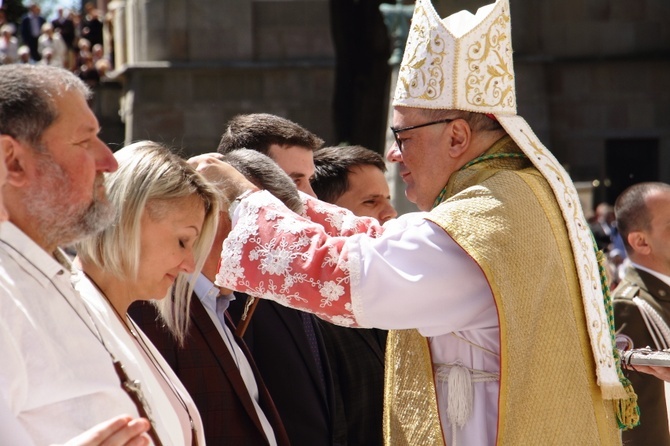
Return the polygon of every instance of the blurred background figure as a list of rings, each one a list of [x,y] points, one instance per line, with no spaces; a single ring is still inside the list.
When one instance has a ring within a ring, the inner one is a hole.
[[[63,68],[67,59],[67,47],[60,34],[55,32],[52,23],[44,23],[41,29],[42,33],[38,39],[38,50],[42,58],[46,49],[51,50],[51,59],[48,65],[54,65]]]
[[[27,46],[23,45],[19,47],[18,52],[18,63],[25,64],[32,64],[35,62],[31,59],[30,54],[30,50]]]
[[[21,31],[22,43],[28,47],[30,51],[30,56],[32,60],[39,61],[41,57],[38,48],[38,40],[41,34],[42,25],[46,22],[45,18],[41,16],[41,7],[36,3],[31,3],[28,7],[28,12],[21,22]]]
[[[625,249],[620,235],[618,229],[613,206],[607,203],[603,202],[596,207],[594,215],[592,219],[589,223],[590,228],[593,234],[599,249],[606,253],[613,249],[619,249],[620,253],[625,257]]]
[[[42,65],[52,66],[56,66],[62,69],[62,65],[54,63],[53,52],[54,51],[50,48],[46,48],[41,52],[42,58],[37,64]]]
[[[15,27],[11,24],[5,24],[0,26],[0,64],[8,64],[18,62],[18,39],[14,37]]]
[[[92,48],[90,41],[82,37],[78,42],[79,51],[76,60],[76,66],[74,73],[88,85],[93,88],[100,82],[100,74],[97,70],[93,58]]]
[[[90,1],[84,4],[85,13],[81,22],[81,38],[85,38],[90,42],[91,46],[98,44],[103,45],[103,24],[100,18],[99,12],[95,7],[94,2]]]
[[[76,35],[74,23],[70,17],[70,13],[66,14],[64,8],[57,8],[57,16],[51,23],[55,32],[59,33],[67,49],[67,55],[65,59],[65,68],[72,70],[74,63],[74,58],[75,52],[74,48]]]

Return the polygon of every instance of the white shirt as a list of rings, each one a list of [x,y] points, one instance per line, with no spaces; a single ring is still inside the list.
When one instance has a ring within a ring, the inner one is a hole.
[[[262,426],[269,443],[273,446],[277,445],[276,438],[272,427],[259,404],[259,393],[257,384],[250,364],[244,353],[235,341],[232,333],[226,325],[224,312],[226,311],[229,302],[235,298],[232,295],[219,297],[219,288],[215,287],[211,281],[201,274],[200,274],[196,280],[194,291],[202,303],[225,344],[235,361],[242,377]],[[221,303],[226,303],[222,307]]]
[[[51,40],[47,34],[40,35],[38,42],[38,51],[44,58],[44,51],[48,48],[53,51],[51,65],[60,67],[64,67],[67,56],[67,47],[59,33],[53,33]]]
[[[70,272],[42,249],[10,222],[4,222],[0,228],[0,396],[36,445],[63,443],[95,425],[121,414],[138,415],[135,405],[122,388],[109,355],[99,340],[93,321],[80,297],[70,283]]]
[[[141,338],[141,343],[129,334],[109,303],[88,278],[82,272],[78,272],[73,279],[75,287],[85,301],[90,305],[91,311],[102,323],[100,328],[105,339],[110,339],[109,348],[124,366],[129,377],[134,380],[139,380],[144,396],[148,403],[157,433],[165,446],[171,445],[178,446],[191,444],[191,435],[188,416],[189,412],[195,424],[200,446],[205,444],[204,431],[198,410],[190,396],[170,367],[152,343],[137,326],[133,327]],[[188,414],[171,389],[151,362],[156,362],[188,408]],[[149,348],[145,356],[144,347]]]
[[[18,61],[18,39],[15,37],[10,37],[9,41],[5,40],[4,36],[0,35],[0,64],[7,64],[14,63]]]
[[[0,398],[0,436],[3,446],[33,446],[34,443],[26,431],[24,427],[17,419],[8,406],[4,399]]]

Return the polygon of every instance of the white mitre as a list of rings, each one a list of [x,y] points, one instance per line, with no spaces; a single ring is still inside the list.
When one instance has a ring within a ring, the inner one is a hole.
[[[485,113],[516,114],[516,107],[510,24],[509,6],[507,1],[500,1],[480,8],[475,16],[468,11],[461,11],[441,20],[430,2],[418,0],[416,5],[398,78],[393,105],[433,109],[451,109]]]
[[[616,399],[628,397],[619,379],[613,352],[614,345],[604,300],[598,265],[590,231],[585,219],[575,187],[562,166],[540,141],[525,120],[516,114],[515,83],[512,56],[509,0],[498,0],[479,9],[475,15],[463,10],[441,20],[430,0],[417,0],[393,100],[393,106],[430,109],[458,110],[488,114],[496,119],[548,181],[561,208],[568,231],[578,272],[598,381],[605,399]]]

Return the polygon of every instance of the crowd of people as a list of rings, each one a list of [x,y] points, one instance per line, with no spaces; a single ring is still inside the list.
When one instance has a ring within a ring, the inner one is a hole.
[[[382,155],[357,145],[325,147],[323,139],[289,119],[266,113],[239,114],[227,122],[216,150],[184,160],[168,145],[141,140],[113,152],[98,137],[100,126],[89,106],[90,83],[63,65],[9,63],[0,66],[0,346],[0,435],[3,445],[133,446],[146,445],[439,445],[556,444],[621,445],[623,433],[626,444],[670,444],[662,380],[622,368],[619,351],[648,345],[670,348],[666,309],[670,315],[670,185],[644,182],[625,191],[612,207],[602,206],[593,222],[586,221],[571,179],[516,111],[508,0],[498,0],[474,13],[463,11],[441,20],[429,0],[418,0],[392,104],[394,141],[385,159],[398,164],[408,199],[420,210],[399,216],[393,208]],[[630,261],[611,296],[603,254],[619,242]],[[53,45],[49,60],[62,60]],[[54,24],[44,35],[56,36]],[[471,50],[493,44],[491,51]]]
[[[93,3],[87,2],[84,6],[84,14],[62,8],[57,9],[57,17],[50,21],[42,16],[39,4],[33,3],[28,6],[28,12],[17,24],[8,22],[5,11],[0,8],[0,65],[13,63],[36,64],[60,67],[71,71],[91,86],[95,86],[112,68],[112,60],[105,54],[103,34],[103,21]]]

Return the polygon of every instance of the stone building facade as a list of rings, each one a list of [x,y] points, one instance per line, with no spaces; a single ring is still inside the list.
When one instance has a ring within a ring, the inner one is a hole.
[[[381,20],[370,19],[370,27],[346,19],[346,8],[333,8],[344,2],[379,5],[380,0],[114,0],[103,6],[112,14],[114,49],[118,87],[107,92],[106,106],[111,121],[122,119],[123,143],[141,139],[154,139],[185,149],[186,153],[198,153],[214,149],[227,120],[237,113],[270,112],[292,119],[324,138],[329,145],[340,142],[333,109],[337,59],[333,36],[353,35],[353,46],[371,33],[378,33]],[[612,201],[624,187],[641,180],[670,181],[670,38],[670,0],[553,0],[533,1],[511,0],[518,110],[577,181],[593,187],[594,202]],[[375,99],[365,105],[371,111],[378,104],[379,120],[364,123],[367,130],[350,132],[347,143],[363,144],[382,152],[387,101]],[[442,14],[477,4],[487,4],[487,0],[434,0]],[[369,85],[362,84],[350,93],[364,96]],[[358,62],[349,64],[355,71],[367,57],[357,53]],[[110,113],[115,95],[121,97],[119,108]],[[364,141],[362,135],[369,131],[375,137]],[[380,58],[378,46],[369,57]],[[390,89],[386,77],[377,82]]]

